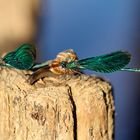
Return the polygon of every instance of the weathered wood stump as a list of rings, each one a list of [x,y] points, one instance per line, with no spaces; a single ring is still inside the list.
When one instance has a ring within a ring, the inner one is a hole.
[[[31,72],[24,71],[14,70],[16,69],[1,68],[0,73],[0,139],[3,140],[112,140],[113,130],[113,121],[114,107],[110,84],[100,78],[91,76],[84,75],[78,76],[74,76],[68,75],[55,77],[47,77],[42,80],[40,80],[33,85],[30,85],[27,81],[28,75],[24,75]]]

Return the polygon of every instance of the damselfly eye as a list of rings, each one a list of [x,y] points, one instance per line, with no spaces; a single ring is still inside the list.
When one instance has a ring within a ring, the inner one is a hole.
[[[61,68],[66,68],[66,62],[62,61],[60,65],[63,67]]]

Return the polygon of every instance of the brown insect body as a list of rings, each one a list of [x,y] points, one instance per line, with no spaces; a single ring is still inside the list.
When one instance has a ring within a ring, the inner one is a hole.
[[[30,76],[28,80],[31,83],[29,84],[33,84],[33,83],[41,78],[45,77],[49,75],[54,76],[55,74],[57,75],[70,74],[74,74],[79,72],[77,71],[76,71],[64,68],[61,66],[61,62],[67,62],[67,63],[69,62],[78,60],[78,58],[75,52],[71,49],[67,50],[63,52],[60,52],[54,60],[50,61],[49,65],[45,67],[43,67],[37,70],[31,75]]]
[[[57,56],[55,60],[54,59],[50,65],[50,71],[54,73],[55,74],[61,75],[66,74],[72,74],[77,73],[73,70],[72,70],[64,68],[60,65],[62,63],[60,62],[65,62],[69,63],[69,62],[78,60],[78,58],[75,52],[71,49],[67,50],[63,52],[60,52]]]

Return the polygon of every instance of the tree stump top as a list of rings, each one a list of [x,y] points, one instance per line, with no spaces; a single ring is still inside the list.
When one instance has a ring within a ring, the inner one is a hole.
[[[30,85],[27,81],[28,77],[28,74],[32,73],[29,71],[21,71],[13,69],[5,68],[1,68],[0,73],[0,112],[0,135],[3,140],[112,140],[114,123],[114,104],[112,95],[111,86],[108,82],[99,77],[84,75],[78,76],[70,75],[66,75],[53,77],[49,76],[36,82],[34,85]]]

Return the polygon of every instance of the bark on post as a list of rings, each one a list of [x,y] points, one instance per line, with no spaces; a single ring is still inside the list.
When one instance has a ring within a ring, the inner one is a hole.
[[[110,84],[100,78],[91,76],[84,75],[80,76],[70,76],[70,75],[54,77],[47,77],[42,80],[40,80],[33,85],[28,84],[27,81],[28,76],[24,74],[31,73],[26,71],[20,71],[12,69],[5,68],[1,68],[0,73],[0,139],[3,140],[112,140],[113,130],[113,123],[114,107]]]

